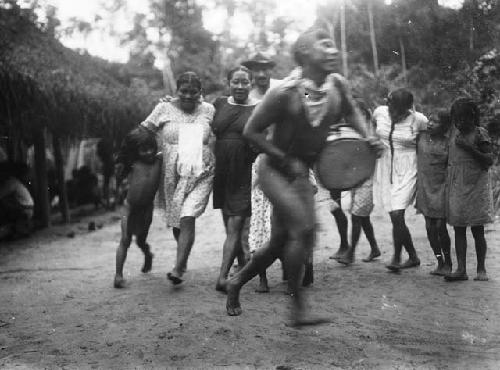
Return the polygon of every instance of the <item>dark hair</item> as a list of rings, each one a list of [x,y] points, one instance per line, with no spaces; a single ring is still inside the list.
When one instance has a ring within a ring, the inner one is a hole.
[[[177,79],[176,82],[177,91],[181,86],[181,85],[186,83],[195,85],[198,89],[202,90],[202,85],[201,81],[199,77],[195,72],[190,71],[182,73]]]
[[[140,160],[139,155],[139,148],[144,147],[152,148],[154,152],[158,152],[158,146],[154,132],[140,125],[129,132],[125,137],[119,151],[116,159],[116,163],[123,163],[128,172],[133,163]]]
[[[454,123],[461,121],[467,121],[472,122],[475,126],[479,126],[480,122],[480,113],[478,105],[469,97],[458,97],[452,104],[450,109],[450,113],[451,121]]]
[[[245,66],[241,65],[238,66],[233,68],[227,73],[227,81],[229,82],[232,78],[235,72],[240,71],[246,72],[249,76],[249,79],[252,80],[253,76],[253,74],[251,70]]]
[[[414,99],[413,94],[408,90],[404,88],[399,88],[389,93],[388,98],[388,104],[392,105],[397,108],[397,110],[401,113],[412,108]]]
[[[314,28],[314,27],[305,31],[301,34],[299,36],[292,47],[292,53],[294,60],[299,66],[303,66],[304,60],[304,54],[302,50],[305,47],[309,47],[315,42],[326,38],[329,39],[331,38],[330,34],[326,30],[319,28]]]

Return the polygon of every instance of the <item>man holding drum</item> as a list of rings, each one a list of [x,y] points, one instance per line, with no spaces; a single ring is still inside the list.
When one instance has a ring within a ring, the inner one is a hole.
[[[253,257],[245,267],[227,282],[227,300],[226,307],[228,315],[237,316],[242,312],[239,300],[239,292],[243,285],[274,262],[278,256],[284,255],[289,287],[293,301],[291,316],[291,326],[299,326],[316,324],[322,321],[307,319],[300,291],[300,281],[303,270],[303,262],[314,242],[315,229],[314,190],[309,180],[309,170],[314,164],[327,139],[330,126],[345,118],[363,137],[367,137],[366,123],[356,107],[345,79],[336,72],[339,66],[339,55],[334,43],[326,31],[315,29],[310,29],[299,36],[293,48],[294,59],[300,67],[296,70],[279,86],[269,91],[255,110],[247,123],[243,134],[252,144],[263,152],[265,156],[259,169],[259,181],[261,188],[273,205],[273,213],[271,238],[268,244],[256,251]],[[266,140],[265,129],[275,124],[273,138]],[[371,139],[372,146],[378,146],[378,139]]]

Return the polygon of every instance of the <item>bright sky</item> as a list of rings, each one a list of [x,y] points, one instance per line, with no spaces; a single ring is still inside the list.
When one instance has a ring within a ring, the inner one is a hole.
[[[129,51],[126,47],[119,45],[117,40],[104,32],[92,32],[85,37],[81,36],[62,37],[61,41],[69,48],[86,48],[90,53],[110,60],[124,62],[128,59]],[[99,10],[100,4],[108,2],[106,0],[44,0],[40,1],[58,7],[58,16],[63,24],[72,17],[77,17],[91,23],[95,23],[94,17]],[[276,14],[294,19],[299,29],[305,29],[313,23],[317,4],[335,0],[309,0],[305,2],[301,0],[276,0]],[[113,14],[111,18],[115,32],[125,33],[132,28],[132,15],[136,12],[148,13],[148,0],[127,0],[126,5],[126,10]],[[251,20],[247,14],[237,13],[234,18],[231,29],[234,36],[243,40],[247,39],[250,31],[253,27]],[[207,29],[216,34],[221,32],[226,16],[225,11],[215,9],[204,13],[204,24]],[[451,7],[459,7],[464,0],[439,0],[440,4]],[[384,0],[389,4],[392,0]]]

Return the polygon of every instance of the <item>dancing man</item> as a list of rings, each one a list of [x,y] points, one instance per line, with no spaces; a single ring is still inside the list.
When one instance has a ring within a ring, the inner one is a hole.
[[[326,140],[330,126],[345,118],[363,137],[367,137],[366,123],[356,107],[345,79],[336,72],[339,66],[338,50],[327,32],[316,29],[310,29],[299,36],[293,48],[294,59],[300,67],[293,72],[284,83],[268,92],[261,103],[257,106],[245,127],[244,136],[265,155],[259,169],[259,181],[261,188],[273,205],[273,212],[271,238],[268,244],[256,251],[253,257],[245,267],[227,282],[227,313],[232,316],[240,315],[242,311],[239,300],[239,293],[242,286],[260,272],[267,268],[280,255],[284,255],[289,287],[293,302],[290,326],[298,326],[316,324],[323,321],[305,318],[304,304],[300,292],[300,282],[303,271],[304,260],[313,246],[315,218],[313,193],[314,189],[309,180],[309,168],[312,167]],[[275,124],[273,138],[267,141],[265,131],[271,124]],[[374,145],[379,142],[375,139],[369,141]]]

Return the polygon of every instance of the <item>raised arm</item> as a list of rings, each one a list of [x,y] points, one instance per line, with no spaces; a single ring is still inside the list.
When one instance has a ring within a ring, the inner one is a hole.
[[[336,76],[337,86],[341,92],[342,102],[342,111],[345,119],[362,137],[366,138],[370,136],[368,129],[368,125],[365,118],[359,109],[354,99],[349,85],[345,78],[341,76]]]

